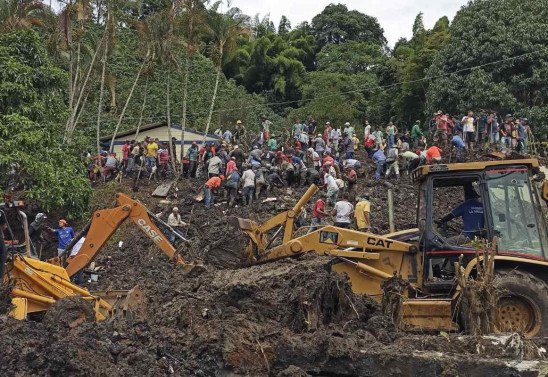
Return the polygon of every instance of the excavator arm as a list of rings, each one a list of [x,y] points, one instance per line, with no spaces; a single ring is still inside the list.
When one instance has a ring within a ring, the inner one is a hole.
[[[246,251],[251,262],[261,263],[309,253],[334,257],[329,267],[335,272],[347,275],[351,283],[352,289],[356,294],[366,294],[380,302],[384,294],[384,282],[396,276],[408,282],[408,290],[401,293],[405,296],[417,291],[422,280],[422,259],[416,245],[390,238],[395,234],[383,236],[332,226],[326,226],[296,238],[293,229],[293,219],[300,214],[302,208],[318,189],[313,184],[290,211],[281,213],[261,224],[245,219],[236,219],[241,230],[249,236],[250,241]],[[402,321],[408,329],[452,330],[456,328],[453,320],[452,299],[408,298],[403,301],[402,312]],[[284,236],[281,242],[275,243],[276,239],[283,232]]]
[[[66,268],[68,275],[72,277],[76,273],[87,266],[96,256],[105,244],[125,220],[130,219],[172,260],[181,265],[186,269],[191,269],[194,265],[187,263],[168,240],[161,230],[155,224],[151,217],[154,217],[143,204],[119,192],[116,196],[116,207],[108,209],[100,210],[94,212],[85,240],[77,255],[73,258],[69,259]]]

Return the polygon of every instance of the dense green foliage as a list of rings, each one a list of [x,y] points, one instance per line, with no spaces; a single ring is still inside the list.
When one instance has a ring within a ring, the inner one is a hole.
[[[0,116],[0,150],[4,151],[0,156],[1,171],[0,180],[2,187],[22,188],[26,190],[27,197],[40,203],[46,211],[55,210],[64,213],[70,218],[80,218],[86,211],[91,192],[91,188],[85,173],[85,166],[75,148],[64,148],[59,145],[58,135],[50,128],[36,123],[23,116],[15,115]]]
[[[545,25],[548,14],[548,0],[531,1],[509,0],[502,1],[492,0],[474,1],[458,13],[450,29],[450,36],[445,46],[435,58],[432,66],[428,71],[428,76],[437,76],[458,71],[458,73],[435,78],[429,86],[428,97],[428,111],[432,112],[439,108],[455,113],[463,112],[467,109],[480,109],[495,110],[502,114],[509,113],[528,116],[532,121],[534,131],[545,140],[548,129],[548,30]],[[515,60],[509,58],[527,53],[533,53]],[[471,71],[465,68],[484,65]],[[510,59],[500,63],[488,64],[505,59]]]
[[[66,85],[67,76],[65,72],[51,63],[44,45],[37,33],[31,30],[23,30],[19,32],[0,35],[0,114],[9,114],[16,113],[35,121],[56,122],[64,120],[66,108],[63,96],[63,92]]]
[[[2,187],[25,188],[29,198],[39,201],[46,210],[54,209],[64,211],[68,216],[77,217],[85,212],[91,191],[89,183],[85,176],[84,166],[79,157],[81,153],[74,147],[61,147],[60,136],[62,129],[57,122],[64,120],[66,109],[62,94],[66,84],[66,72],[52,65],[37,32],[30,30],[24,30],[0,35],[0,114],[0,163],[1,169],[0,180]]]
[[[311,21],[292,26],[286,16],[276,25],[268,18],[244,16],[239,10],[200,0],[149,0],[138,2],[111,0],[98,2],[72,1],[57,15],[48,12],[42,3],[31,0],[6,0],[0,7],[0,124],[3,135],[15,135],[12,140],[5,140],[0,162],[6,167],[16,160],[20,163],[21,181],[31,197],[40,199],[47,208],[84,209],[90,188],[81,177],[81,163],[77,157],[84,148],[96,150],[96,135],[105,135],[168,119],[201,131],[230,126],[238,119],[243,120],[251,131],[259,131],[259,116],[264,113],[271,119],[275,134],[295,121],[313,114],[321,126],[326,120],[336,124],[351,121],[358,130],[365,120],[382,129],[389,120],[395,121],[401,131],[418,119],[425,123],[434,111],[440,109],[456,114],[482,109],[528,116],[533,132],[545,140],[548,127],[548,35],[545,27],[548,1],[476,0],[463,7],[451,24],[447,17],[440,18],[430,30],[424,26],[421,12],[416,16],[410,40],[401,38],[391,49],[387,44],[382,27],[375,18],[340,4],[330,4]],[[45,140],[40,146],[27,150],[36,140]]]

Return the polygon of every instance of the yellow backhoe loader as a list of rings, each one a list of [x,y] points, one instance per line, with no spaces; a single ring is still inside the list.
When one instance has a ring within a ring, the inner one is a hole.
[[[95,319],[100,321],[115,315],[126,315],[133,311],[141,310],[143,301],[142,294],[137,286],[129,291],[117,290],[92,292],[71,282],[71,277],[86,267],[125,220],[130,219],[173,261],[182,266],[187,272],[196,266],[186,262],[167,238],[158,226],[162,226],[174,232],[175,236],[185,240],[170,227],[151,213],[139,202],[123,194],[116,194],[117,205],[113,208],[95,211],[91,221],[67,247],[67,253],[81,237],[86,237],[77,256],[66,258],[66,255],[47,261],[41,261],[32,257],[31,253],[26,215],[21,210],[24,204],[20,201],[0,204],[0,224],[9,235],[10,240],[4,240],[4,232],[0,231],[0,244],[2,248],[0,264],[0,274],[3,284],[10,284],[13,308],[10,314],[17,319],[24,319],[33,314],[41,315],[59,300],[68,297],[79,297],[92,303]],[[15,211],[20,218],[23,225],[25,243],[19,243],[7,220],[6,211]]]
[[[399,276],[409,283],[403,307],[403,323],[410,329],[451,331],[457,329],[459,291],[456,279],[455,262],[460,260],[464,263],[466,276],[475,277],[477,262],[481,263],[481,245],[497,238],[494,264],[497,288],[502,293],[498,302],[496,328],[500,331],[520,331],[531,337],[548,336],[548,241],[545,215],[548,187],[536,159],[515,160],[422,166],[413,172],[413,180],[418,183],[417,228],[388,234],[381,236],[327,225],[305,235],[295,236],[294,222],[307,202],[319,189],[312,185],[291,210],[281,213],[261,224],[245,219],[236,219],[238,225],[250,238],[247,250],[249,258],[258,263],[309,253],[335,257],[332,266],[334,271],[348,275],[354,292],[382,300],[383,294],[382,283],[394,276]],[[439,221],[450,211],[468,201],[467,196],[471,191],[480,202],[481,227],[462,242],[453,242],[462,238],[464,224],[454,220],[449,227]]]

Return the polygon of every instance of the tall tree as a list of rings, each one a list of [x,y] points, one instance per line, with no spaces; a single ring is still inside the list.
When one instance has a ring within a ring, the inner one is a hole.
[[[279,23],[278,30],[278,34],[280,35],[284,35],[288,33],[291,29],[291,24],[290,22],[285,15],[282,15],[282,16]]]
[[[181,132],[181,143],[180,158],[182,159],[184,155],[185,135],[187,124],[188,87],[192,56],[197,52],[201,37],[208,32],[207,19],[207,12],[204,4],[204,0],[181,0],[180,7],[182,8],[182,12],[179,25],[185,42],[186,48],[184,67],[184,77],[183,88],[182,109]]]
[[[25,28],[30,28],[34,26],[43,27],[45,26],[44,21],[47,11],[43,3],[37,0],[2,0],[0,3],[0,33],[5,33],[16,29]]]
[[[219,83],[220,76],[222,72],[222,65],[224,56],[228,54],[237,46],[237,42],[240,36],[249,34],[250,30],[248,24],[248,17],[242,14],[238,8],[231,8],[225,13],[218,13],[214,7],[210,12],[209,21],[212,37],[211,54],[216,66],[216,75],[214,89],[208,115],[203,141],[205,143],[207,133],[208,133],[214,109]]]
[[[383,30],[380,26],[376,18],[359,12],[355,10],[349,11],[345,5],[341,4],[330,4],[319,14],[312,19],[312,32],[316,40],[317,48],[320,49],[327,44],[332,43],[339,43],[350,40],[373,43],[384,46],[386,43]]]
[[[421,12],[419,12],[416,17],[413,24],[412,31],[414,37],[421,33],[425,31],[425,29],[423,21],[423,13]]]
[[[533,125],[532,129],[540,137],[546,137],[548,129],[548,58],[548,30],[545,26],[548,0],[525,2],[518,0],[497,1],[493,0],[471,2],[458,12],[451,26],[451,34],[445,46],[440,52],[427,75],[435,77],[429,87],[428,96],[428,114],[440,108],[450,112],[461,112],[471,109],[495,110],[501,113],[516,113],[529,118]],[[503,22],[499,20],[512,20],[512,22]],[[528,54],[519,58],[512,58],[524,54]],[[467,68],[479,66],[471,71]],[[517,11],[520,17],[515,17]]]

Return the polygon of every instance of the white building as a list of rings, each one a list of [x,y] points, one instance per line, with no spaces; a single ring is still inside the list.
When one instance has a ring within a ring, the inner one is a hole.
[[[143,126],[140,128],[139,133],[136,138],[136,129],[131,130],[118,133],[114,141],[114,151],[117,155],[121,155],[121,149],[126,140],[135,140],[140,141],[144,140],[147,136],[153,139],[158,138],[160,142],[167,142],[169,140],[168,133],[168,127],[166,122],[160,122]],[[202,132],[187,128],[185,131],[184,154],[193,142],[197,142],[199,147],[201,146],[204,139],[204,133]],[[181,126],[176,124],[171,124],[171,136],[176,138],[176,156],[180,156],[181,140]],[[109,148],[112,139],[112,135],[101,138],[101,144],[105,149]],[[221,140],[215,135],[211,134],[207,134],[205,138],[206,143],[211,142],[218,142]]]

